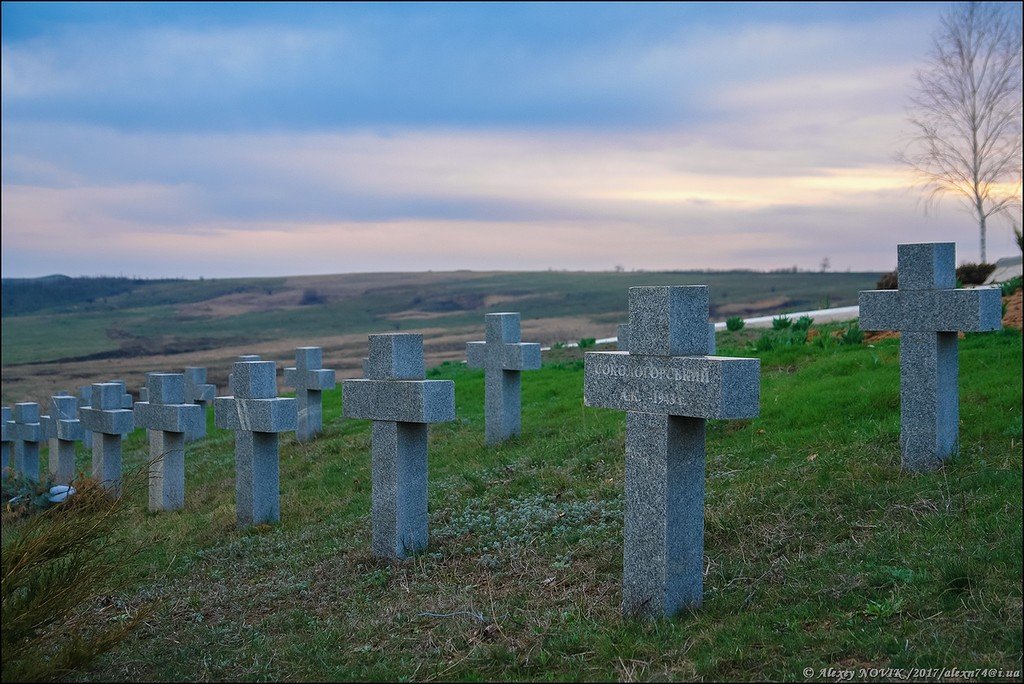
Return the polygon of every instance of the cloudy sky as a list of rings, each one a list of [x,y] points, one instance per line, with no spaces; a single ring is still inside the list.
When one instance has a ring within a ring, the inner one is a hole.
[[[826,256],[835,270],[892,269],[898,242],[956,241],[959,261],[978,260],[977,227],[952,200],[926,215],[906,173],[892,160],[903,133],[913,70],[922,65],[945,3],[801,4],[64,4],[2,3],[2,272],[7,277],[47,275],[252,276],[395,270],[573,269],[816,268]],[[989,259],[1018,253],[1007,224],[997,220],[989,232]]]

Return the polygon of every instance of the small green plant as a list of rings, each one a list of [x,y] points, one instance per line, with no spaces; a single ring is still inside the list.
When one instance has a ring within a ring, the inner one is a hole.
[[[565,343],[563,342],[557,342],[552,345],[552,349],[561,349],[565,348]]]
[[[778,330],[786,329],[790,327],[792,323],[792,320],[784,314],[774,318],[773,317],[772,324],[773,329]]]
[[[1022,287],[1022,276],[1016,276],[1000,284],[1001,292],[1002,296],[1008,296],[1014,293]]]
[[[728,318],[726,322],[726,326],[727,330],[735,332],[741,330],[745,325],[745,321],[739,316],[733,316]]]
[[[774,350],[778,345],[778,341],[775,336],[765,331],[754,343],[753,346],[754,351],[763,352]]]
[[[824,333],[820,333],[813,339],[813,343],[817,348],[826,349],[831,347],[835,344],[835,340],[831,334]]]
[[[853,345],[862,344],[864,337],[864,332],[859,328],[859,324],[856,322],[851,322],[840,338],[843,344]]]
[[[807,331],[813,323],[813,318],[806,316],[802,316],[794,322],[793,322],[792,326],[794,331]]]
[[[589,347],[594,346],[597,339],[592,337],[590,338],[583,338],[579,340],[578,345],[579,348],[582,349]]]

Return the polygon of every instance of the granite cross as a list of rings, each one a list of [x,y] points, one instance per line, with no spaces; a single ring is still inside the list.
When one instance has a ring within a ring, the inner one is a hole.
[[[898,290],[879,290],[861,291],[859,295],[860,328],[864,330],[900,330],[901,423],[900,440],[903,468],[912,471],[923,471],[936,468],[957,450],[959,414],[958,381],[958,331],[992,331],[1001,329],[1001,293],[999,288],[955,289],[955,243],[898,244]]]
[[[521,343],[520,313],[494,313],[485,315],[486,341],[467,342],[467,364],[469,368],[485,368],[485,440],[488,445],[496,444],[520,433],[521,427],[521,401],[520,397],[521,371],[539,369],[541,365],[541,353],[539,343]]]
[[[206,367],[185,367],[184,372],[184,383],[185,401],[195,403],[201,407],[201,419],[197,425],[197,429],[192,433],[186,433],[186,441],[192,441],[204,437],[207,431],[206,412],[206,407],[213,404],[216,394],[216,386],[206,382],[207,372]]]
[[[447,380],[424,380],[423,338],[421,334],[397,333],[369,335],[369,356],[365,366],[366,378],[346,380],[342,383],[344,417],[373,420],[371,465],[372,477],[372,550],[375,555],[393,558],[402,558],[426,548],[428,538],[427,511],[427,480],[428,424],[451,421],[455,419],[454,382]]]
[[[298,441],[303,442],[311,439],[322,430],[322,391],[335,387],[335,370],[322,368],[322,349],[318,347],[298,347],[296,351],[296,366],[284,368],[284,385],[296,388],[296,397],[298,404],[298,426],[295,434]]]
[[[50,400],[50,414],[45,426],[46,436],[50,439],[49,454],[49,472],[54,483],[67,485],[74,479],[76,472],[76,457],[75,442],[83,440],[83,430],[78,416],[78,401],[76,397],[64,394],[52,396]]]
[[[121,462],[122,438],[134,430],[134,414],[132,410],[123,408],[124,386],[120,382],[94,383],[91,390],[91,406],[82,408],[80,412],[82,427],[94,433],[92,452],[92,476],[117,497],[121,492]]]
[[[150,430],[149,511],[176,510],[184,507],[185,476],[184,455],[185,434],[197,430],[196,425],[202,418],[202,409],[196,404],[185,401],[184,375],[172,373],[147,373],[147,388],[150,401],[135,403],[135,418],[137,426]]]
[[[0,448],[2,451],[2,475],[5,480],[7,476],[9,468],[13,467],[12,449],[13,429],[8,427],[8,423],[12,421],[12,417],[11,408],[4,406],[0,418]]]
[[[46,440],[42,424],[49,418],[45,416],[40,416],[39,404],[34,402],[15,403],[13,414],[13,420],[8,423],[8,430],[14,441],[14,469],[27,479],[36,482],[40,480],[39,454],[40,443]]]
[[[759,405],[759,359],[708,356],[708,290],[706,286],[634,287],[629,290],[630,352],[589,352],[585,354],[584,404],[627,411],[625,483],[623,610],[625,615],[651,617],[669,616],[702,603],[703,579],[705,455],[705,420],[757,416]]]
[[[239,527],[280,521],[279,433],[295,430],[297,425],[297,408],[295,398],[276,398],[276,364],[272,361],[240,361],[234,363],[231,384],[235,395],[215,398],[215,423],[217,427],[235,431],[236,497],[236,517]]]

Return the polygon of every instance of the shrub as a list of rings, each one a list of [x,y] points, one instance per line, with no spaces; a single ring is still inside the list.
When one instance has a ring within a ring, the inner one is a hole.
[[[1001,292],[1002,296],[1008,296],[1022,288],[1022,276],[1015,276],[1015,277],[1000,284]]]
[[[802,316],[794,322],[792,326],[795,331],[807,331],[810,327],[813,322],[813,318],[806,316]]]
[[[964,285],[981,285],[995,269],[995,264],[981,263],[966,263],[956,268],[956,279]]]
[[[774,318],[773,317],[772,324],[773,329],[778,330],[789,328],[792,322],[790,318],[784,314]]]
[[[754,342],[753,347],[754,351],[762,352],[767,351],[771,351],[777,347],[777,339],[772,334],[765,332]]]
[[[124,509],[124,499],[109,497],[102,487],[91,480],[75,481],[76,494],[65,502],[19,522],[5,519],[4,526],[17,525],[11,530],[5,529],[2,553],[2,628],[0,632],[2,679],[6,681],[27,681],[63,679],[118,643],[150,610],[145,610],[113,627],[98,622],[97,613],[87,608],[100,595],[125,587],[127,559],[139,549],[128,549],[114,538]]]
[[[864,333],[859,327],[858,322],[852,322],[843,333],[840,339],[843,344],[859,344],[863,341]]]
[[[589,347],[594,346],[597,339],[592,337],[590,338],[583,338],[579,340],[578,345],[579,348],[582,349]]]
[[[881,290],[889,290],[898,289],[898,277],[896,271],[883,274],[876,283],[876,289]]]
[[[326,299],[314,288],[305,288],[299,301],[299,305],[305,306],[308,305],[317,305],[326,303]]]
[[[734,316],[727,319],[726,324],[727,330],[732,331],[736,331],[740,330],[744,327],[745,321],[739,316]]]

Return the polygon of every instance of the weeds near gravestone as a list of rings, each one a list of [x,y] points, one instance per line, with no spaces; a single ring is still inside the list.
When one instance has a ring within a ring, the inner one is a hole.
[[[802,316],[794,322],[793,321],[792,328],[795,331],[807,331],[811,326],[813,322],[813,318],[806,316]]]
[[[790,327],[792,322],[790,318],[784,314],[774,318],[773,317],[772,324],[773,329],[778,330],[782,330]]]
[[[862,343],[864,338],[864,332],[859,328],[859,324],[856,322],[852,322],[843,333],[840,339],[843,344],[857,345]]]
[[[594,346],[596,342],[596,338],[583,338],[579,340],[578,344],[578,348],[583,349],[589,347]]]
[[[741,330],[745,325],[745,321],[739,316],[734,316],[727,319],[726,324],[727,330],[735,332]]]
[[[130,560],[139,551],[116,537],[125,509],[124,499],[110,497],[101,485],[90,479],[75,481],[76,494],[65,501],[20,521],[5,511],[2,557],[2,625],[0,636],[3,681],[29,681],[61,679],[82,668],[123,639],[152,610],[150,606],[134,612],[117,608],[108,595],[127,585]],[[144,470],[137,478],[146,476]]]
[[[1000,284],[1001,292],[1002,296],[1005,297],[1014,293],[1022,287],[1022,276],[1016,276]]]

